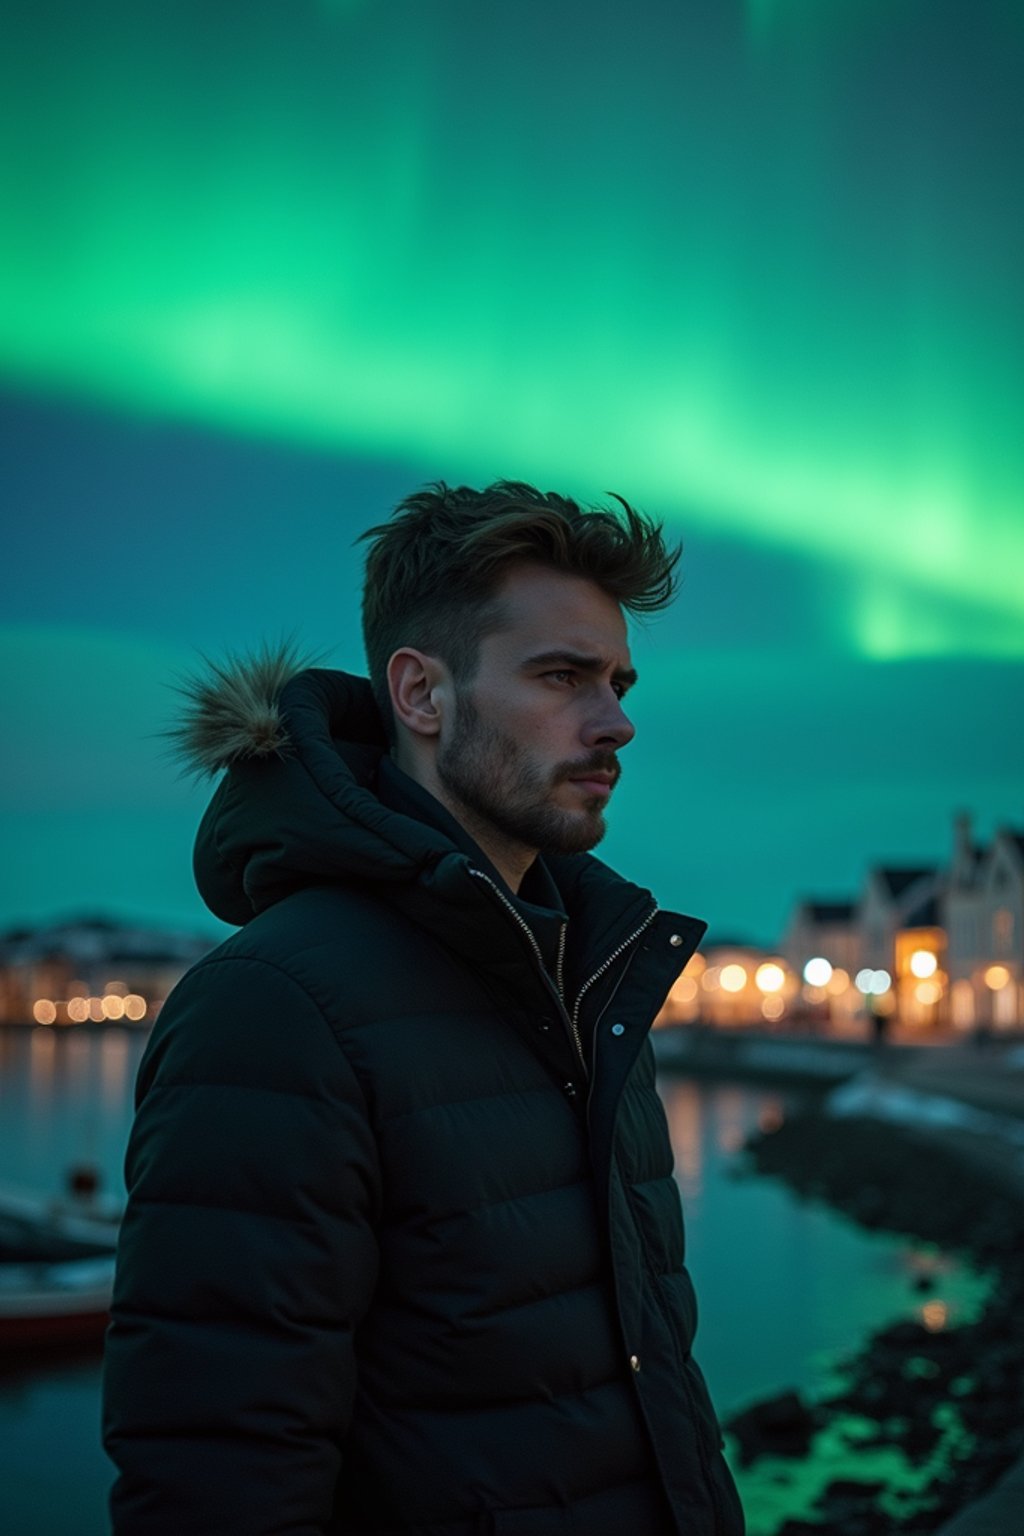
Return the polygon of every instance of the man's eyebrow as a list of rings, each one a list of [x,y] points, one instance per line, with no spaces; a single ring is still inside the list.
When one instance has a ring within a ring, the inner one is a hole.
[[[556,667],[563,666],[593,674],[603,671],[605,664],[599,656],[565,650],[553,650],[529,656],[522,664],[523,670],[531,670],[540,666]],[[616,669],[612,675],[614,680],[629,688],[638,682],[638,673],[633,667]]]

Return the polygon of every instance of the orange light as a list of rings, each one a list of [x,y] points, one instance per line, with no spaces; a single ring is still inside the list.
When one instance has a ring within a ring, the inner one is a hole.
[[[834,995],[840,995],[849,989],[851,982],[848,972],[842,968],[835,968],[826,986],[827,993]]]
[[[33,1016],[36,1022],[43,1025],[51,1025],[56,1021],[57,1011],[54,1002],[48,999],[39,999],[33,1005]]]
[[[762,1015],[770,1021],[776,1021],[781,1018],[785,1010],[785,1005],[782,998],[776,994],[765,996],[762,1002],[761,1007]]]
[[[109,993],[103,997],[101,1006],[104,1017],[109,1020],[119,1020],[125,1015],[125,999],[116,994]]]
[[[724,966],[721,972],[720,980],[722,988],[728,992],[735,993],[742,991],[747,982],[747,973],[744,967],[735,963]]]
[[[1011,978],[1009,970],[1004,965],[992,965],[985,970],[984,977],[985,983],[993,991],[999,990],[1008,984]]]
[[[105,984],[104,991],[104,995],[114,995],[123,998],[127,995],[128,990],[127,986],[123,981],[117,980],[112,980]]]
[[[135,994],[129,994],[124,1000],[124,1016],[134,1022],[140,1021],[145,1017],[147,1009],[146,1001],[142,996]]]
[[[785,980],[785,974],[783,968],[775,962],[766,962],[759,966],[755,974],[755,982],[760,991],[767,993],[776,993],[782,990]]]
[[[912,974],[917,978],[925,980],[933,976],[937,969],[938,962],[935,954],[925,950],[917,950],[910,955],[909,968]]]
[[[704,989],[711,991],[715,990],[719,987],[720,981],[720,968],[716,966],[711,966],[706,968],[701,977],[701,984]]]
[[[921,1310],[922,1320],[926,1328],[932,1332],[940,1331],[946,1326],[948,1319],[948,1308],[945,1302],[937,1300],[926,1303]]]
[[[89,1019],[93,1022],[102,1022],[104,1018],[103,1001],[100,997],[92,996],[88,1000],[88,1013]]]
[[[696,998],[698,991],[698,983],[692,978],[684,975],[674,986],[671,994],[673,999],[681,1003],[690,1003]]]
[[[942,995],[942,988],[935,980],[924,980],[917,983],[914,988],[914,995],[918,1002],[927,1005],[931,1005],[939,1001]]]
[[[75,996],[68,1000],[67,1008],[69,1023],[83,1023],[89,1018],[89,1007],[88,1000],[81,996]]]

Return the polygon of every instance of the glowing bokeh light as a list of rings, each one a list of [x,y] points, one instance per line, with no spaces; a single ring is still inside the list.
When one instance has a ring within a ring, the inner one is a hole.
[[[941,1331],[946,1327],[948,1320],[948,1307],[946,1303],[940,1300],[933,1300],[924,1304],[921,1309],[922,1320],[926,1328],[933,1333]]]
[[[760,991],[767,993],[776,993],[781,990],[785,982],[785,972],[780,965],[774,962],[765,962],[758,967],[755,973],[755,982]]]
[[[924,980],[934,975],[938,966],[938,961],[936,955],[930,951],[918,950],[912,953],[909,962],[909,968],[912,974],[919,979]]]
[[[830,962],[822,957],[816,957],[809,960],[804,966],[803,975],[806,982],[812,987],[821,988],[825,987],[831,978],[833,970]]]
[[[55,1022],[57,1015],[57,1010],[53,1001],[48,999],[39,999],[34,1002],[32,1011],[34,1020],[38,1023],[44,1025],[51,1025]]]
[[[997,991],[1008,985],[1011,979],[1010,973],[1007,967],[999,964],[989,966],[985,971],[984,978],[986,986],[993,991]]]
[[[89,1018],[89,1004],[86,996],[77,995],[70,998],[67,1005],[68,1018],[70,1023],[83,1023]]]
[[[737,963],[729,963],[721,969],[720,983],[723,990],[734,994],[742,991],[747,982],[747,971],[743,966]]]
[[[131,1021],[137,1022],[145,1018],[147,1010],[147,1004],[144,998],[137,994],[129,994],[124,1000],[124,1016]]]

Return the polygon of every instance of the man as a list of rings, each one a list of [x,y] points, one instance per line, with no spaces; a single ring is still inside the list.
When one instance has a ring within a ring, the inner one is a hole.
[[[245,928],[193,969],[165,1004],[140,1068],[105,1384],[105,1443],[120,1472],[111,1500],[115,1536],[325,1536],[740,1536],[744,1525],[712,1408],[690,1349],[696,1320],[671,1153],[646,1032],[705,925],[667,912],[592,856],[633,730],[623,704],[635,680],[623,612],[653,611],[671,599],[678,553],[666,550],[660,528],[622,503],[623,517],[505,481],[479,492],[438,486],[403,501],[392,521],[370,531],[363,613],[371,683],[271,656],[196,684],[181,737],[193,766],[228,769],[199,831],[195,867],[200,890],[216,914]]]

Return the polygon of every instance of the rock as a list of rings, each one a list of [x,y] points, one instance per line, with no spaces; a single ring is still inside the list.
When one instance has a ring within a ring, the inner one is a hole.
[[[730,1419],[725,1427],[736,1439],[739,1447],[741,1464],[746,1465],[760,1455],[798,1457],[806,1454],[816,1427],[815,1417],[796,1392],[789,1391],[755,1405]]]

